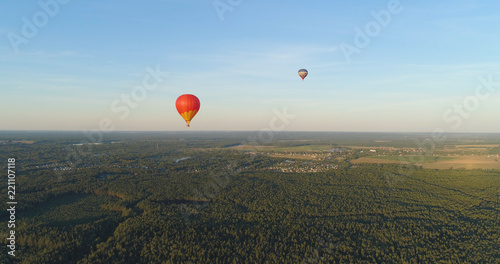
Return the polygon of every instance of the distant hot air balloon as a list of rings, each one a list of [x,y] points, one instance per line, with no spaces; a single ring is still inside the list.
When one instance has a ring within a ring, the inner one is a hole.
[[[200,107],[200,103],[199,99],[195,96],[191,94],[184,94],[177,98],[176,103],[176,108],[180,115],[183,117],[187,124],[187,127],[190,127],[190,123],[192,119],[197,113]]]
[[[298,71],[298,75],[302,78],[303,81],[304,79],[308,74],[308,71],[305,69],[301,69]]]

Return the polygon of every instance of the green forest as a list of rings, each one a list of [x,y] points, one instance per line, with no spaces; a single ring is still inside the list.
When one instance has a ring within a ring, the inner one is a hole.
[[[315,163],[333,164],[324,171],[307,173],[282,172],[270,169],[277,164],[293,164],[297,166],[317,166],[309,162],[265,155],[270,147],[293,148],[317,153],[319,144],[341,149],[344,145],[410,147],[415,146],[414,139],[426,139],[422,134],[281,133],[269,142],[252,141],[252,132],[156,133],[112,133],[91,141],[79,132],[1,132],[0,137],[0,156],[4,175],[0,184],[4,209],[1,214],[0,230],[3,242],[9,236],[7,203],[7,159],[16,159],[16,257],[9,255],[5,244],[0,252],[0,263],[498,263],[500,259],[499,197],[500,169],[427,169],[412,164],[350,164],[351,160],[365,154],[347,150]],[[500,144],[500,135],[450,135],[445,144],[469,144],[479,139],[485,144]],[[492,146],[488,151],[498,153],[499,149]],[[234,148],[241,145],[249,145],[246,149]]]

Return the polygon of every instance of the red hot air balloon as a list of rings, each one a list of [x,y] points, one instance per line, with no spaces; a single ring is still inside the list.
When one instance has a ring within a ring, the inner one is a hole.
[[[195,96],[191,94],[184,94],[177,98],[176,102],[176,106],[177,110],[182,117],[183,117],[187,124],[187,127],[190,127],[190,123],[192,119],[197,113],[200,107],[200,103],[199,99]]]

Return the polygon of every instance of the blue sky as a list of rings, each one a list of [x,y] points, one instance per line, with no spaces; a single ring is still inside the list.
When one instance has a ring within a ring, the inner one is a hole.
[[[154,1],[77,1],[42,0],[38,1],[3,1],[0,5],[0,89],[3,99],[0,105],[0,130],[97,130],[102,119],[110,120],[114,130],[185,130],[184,122],[175,109],[175,100],[180,94],[193,93],[201,99],[201,110],[192,122],[191,130],[255,130],[266,129],[336,131],[396,131],[425,132],[440,129],[446,132],[500,132],[500,85],[482,86],[481,79],[500,83],[500,38],[498,34],[500,2],[496,1],[358,1],[260,1],[238,0],[202,1],[198,0]],[[130,95],[148,73],[148,67],[168,73],[155,89],[150,90],[130,107],[127,117],[112,107],[114,102],[123,107],[122,95]],[[290,119],[270,126],[277,114],[285,110]],[[301,68],[309,69],[309,75],[303,83],[296,73]],[[366,45],[356,45],[360,30],[365,35]],[[38,31],[26,36],[26,21]],[[351,47],[358,50],[346,59],[345,47]],[[384,26],[373,16],[386,13]],[[43,8],[43,3],[49,3],[49,11]]]

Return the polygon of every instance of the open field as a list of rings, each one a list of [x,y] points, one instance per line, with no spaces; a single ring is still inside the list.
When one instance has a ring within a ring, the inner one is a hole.
[[[423,168],[436,169],[447,169],[452,168],[456,169],[460,168],[471,169],[500,169],[500,158],[483,156],[458,156],[458,157],[448,160],[439,161],[434,163],[423,163],[422,166]]]
[[[331,150],[333,146],[329,145],[306,145],[286,147],[274,146],[251,145],[238,145],[236,146],[232,146],[225,148],[228,149],[246,151],[263,151],[286,152],[305,152],[320,151],[324,151]]]
[[[500,148],[500,145],[496,144],[473,145],[469,144],[466,144],[462,145],[458,144],[456,145],[447,145],[439,149],[440,152],[452,152],[450,153],[457,152],[478,152],[482,152],[486,153],[491,149],[496,149]]]
[[[343,148],[357,149],[366,150],[366,149],[383,150],[390,150],[395,151],[399,149],[397,148],[396,148],[388,146],[346,146]]]
[[[484,144],[480,145],[476,144],[477,145],[455,145],[456,148],[487,148],[500,147],[500,145],[496,144]]]
[[[390,160],[405,162],[412,163],[426,163],[437,162],[441,161],[454,159],[454,157],[444,156],[428,156],[420,155],[422,156],[414,155],[412,156],[376,156],[377,159]]]
[[[35,141],[23,140],[19,141],[13,141],[16,143],[31,144],[35,143]]]
[[[372,157],[362,157],[362,158],[351,160],[351,163],[354,164],[368,163],[385,164],[395,164],[399,163],[406,164],[410,164],[410,162],[403,162],[398,160],[390,159],[384,159],[381,157],[374,158]]]
[[[470,169],[500,169],[500,159],[495,156],[467,156],[445,157],[438,157],[430,156],[424,157],[424,161],[420,163],[421,158],[417,156],[410,157],[408,156],[397,157],[391,156],[379,156],[375,157],[364,157],[350,161],[354,164],[367,163],[387,164],[392,163],[413,164],[430,169],[448,169],[452,168],[457,169],[461,168]]]
[[[267,154],[267,156],[271,157],[280,158],[293,159],[310,160],[316,160],[319,158],[316,156],[307,155],[295,154],[284,155],[272,154]]]
[[[332,149],[333,147],[330,145],[301,145],[303,146],[283,147],[275,147],[274,151],[281,152],[310,152],[327,151]]]
[[[234,146],[231,146],[226,148],[226,149],[244,151],[257,151],[270,150],[274,150],[275,148],[274,146],[270,146],[254,145],[238,145]]]

